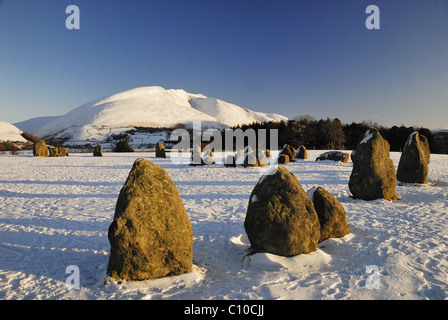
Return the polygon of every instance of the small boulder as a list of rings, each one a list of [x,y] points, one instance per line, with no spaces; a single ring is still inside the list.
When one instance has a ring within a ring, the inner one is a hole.
[[[44,140],[40,140],[36,142],[35,141],[33,148],[33,156],[38,157],[48,157],[49,155],[49,151],[47,145]]]
[[[165,147],[160,141],[158,142],[157,142],[155,150],[156,154],[156,157],[162,158],[166,158],[166,154]]]
[[[429,171],[429,165],[430,157],[429,144],[427,138],[416,131],[409,136],[404,146],[400,159],[397,171],[397,179],[402,182],[411,183],[418,183],[425,184]]]
[[[97,145],[93,150],[93,156],[103,157],[101,156],[103,156],[102,151],[103,150],[101,145]]]
[[[349,188],[354,198],[366,200],[373,200],[383,198],[387,200],[396,200],[400,198],[395,192],[396,184],[397,180],[393,161],[389,155],[390,146],[388,142],[384,140],[378,130],[371,129],[366,132],[364,139],[358,145],[351,155],[353,167],[349,182]]]
[[[336,197],[335,197],[323,187],[314,187],[308,191],[307,194],[312,201],[320,222],[320,237],[319,242],[331,238],[341,238],[350,233],[346,215],[346,211]]]
[[[349,157],[350,159],[349,153],[345,153],[340,151],[329,151],[324,153],[323,153],[316,158],[316,161],[322,161],[327,160],[345,163],[348,163]]]
[[[273,167],[266,171],[254,188],[250,196],[247,212],[244,223],[245,230],[251,245],[252,253],[262,252],[271,253],[283,256],[291,256],[310,252],[316,250],[318,241],[320,237],[320,227],[318,217],[313,205],[294,174],[285,167]]]
[[[163,168],[143,159],[137,159],[134,164],[125,183],[120,192],[116,205],[114,219],[108,230],[108,238],[111,246],[107,274],[114,279],[133,280],[141,280],[157,278],[169,275],[176,275],[192,271],[192,256],[193,234],[192,226],[176,187],[167,173]]]
[[[300,145],[295,154],[295,158],[297,159],[306,160],[308,157],[307,153],[307,149],[304,147],[306,146]]]

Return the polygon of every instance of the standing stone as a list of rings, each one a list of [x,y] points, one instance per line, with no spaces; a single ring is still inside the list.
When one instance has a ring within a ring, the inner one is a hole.
[[[323,187],[314,187],[308,191],[307,194],[312,201],[320,222],[320,237],[319,242],[331,238],[341,238],[350,233],[346,215],[346,211],[336,197],[335,197]]]
[[[97,145],[94,149],[93,152],[93,156],[103,157],[101,156],[103,156],[102,151],[102,147],[101,145]]]
[[[306,146],[300,145],[295,154],[295,158],[298,159],[306,160],[308,157],[307,153],[307,149],[304,147]]]
[[[277,159],[277,163],[280,164],[288,164],[290,163],[290,159],[288,155],[284,154],[280,154]]]
[[[248,167],[258,167],[259,165],[257,158],[254,153],[247,153],[244,155],[244,159],[242,165],[242,166],[247,168]]]
[[[202,161],[203,164],[207,165],[212,164],[216,164],[216,161],[214,160],[213,153],[210,149],[206,149],[203,154]]]
[[[58,156],[60,157],[64,157],[69,155],[68,152],[68,150],[64,147],[59,147],[58,150]]]
[[[49,148],[49,153],[50,157],[57,157],[59,156],[58,152],[58,148],[56,147],[51,147],[53,148]]]
[[[235,161],[237,165],[242,165],[244,162],[245,154],[243,150],[239,149],[239,151],[238,149],[235,155]]]
[[[258,166],[263,167],[268,166],[269,164],[267,159],[266,152],[262,150],[259,150],[257,154]]]
[[[279,154],[280,155],[285,154],[283,155],[288,155],[289,159],[289,160],[291,163],[294,159],[296,153],[296,149],[293,147],[287,144],[285,144],[283,148]]]
[[[400,197],[396,195],[395,190],[397,180],[393,161],[389,156],[389,151],[390,147],[388,142],[384,140],[378,130],[371,129],[366,132],[364,139],[357,145],[357,149],[352,152],[351,156],[353,163],[353,167],[349,182],[349,188],[354,198],[366,200],[371,200],[383,198],[387,200],[398,200]]]
[[[194,145],[192,149],[191,160],[190,164],[191,166],[195,166],[204,165],[203,159],[202,158],[201,147],[198,145]]]
[[[49,155],[49,153],[47,145],[44,140],[40,140],[36,142],[35,141],[33,148],[33,156],[40,157],[48,157]]]
[[[428,175],[429,169],[428,165],[430,160],[429,144],[427,138],[417,132],[413,132],[408,138],[404,146],[400,159],[397,172],[397,179],[402,182],[413,183],[425,183]]]
[[[318,217],[313,205],[294,174],[284,167],[272,167],[261,177],[251,194],[244,224],[245,230],[251,244],[251,249],[253,253],[262,252],[272,253],[283,256],[291,256],[310,252],[316,250],[318,241],[320,237],[320,227]]]
[[[165,147],[160,141],[156,144],[156,157],[165,158],[166,158],[166,154]]]
[[[227,167],[236,167],[236,161],[234,156],[232,155],[228,155],[225,160],[224,166],[225,165]]]
[[[144,159],[137,159],[134,164],[125,183],[120,192],[116,205],[114,220],[108,229],[108,236],[111,247],[107,274],[114,279],[135,280],[151,279],[171,275],[181,274],[192,270],[192,256],[193,234],[192,226],[176,187],[164,169]]]

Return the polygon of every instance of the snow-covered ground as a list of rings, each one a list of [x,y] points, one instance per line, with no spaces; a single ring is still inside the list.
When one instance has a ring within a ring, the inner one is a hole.
[[[29,155],[1,156],[0,191],[0,299],[282,299],[448,299],[448,155],[432,155],[428,181],[434,185],[397,184],[397,192],[402,200],[391,202],[382,200],[368,201],[352,199],[347,185],[353,164],[313,161],[322,151],[309,151],[309,160],[286,165],[298,178],[305,190],[320,184],[337,197],[346,210],[351,233],[341,239],[329,239],[319,244],[317,250],[309,254],[287,258],[261,253],[245,257],[246,251],[249,247],[243,225],[250,193],[260,177],[260,170],[253,168],[227,168],[219,164],[202,167],[174,164],[168,159],[155,158],[153,153],[106,154],[102,159],[88,154],[75,154],[62,158],[34,158]],[[108,261],[109,247],[107,231],[112,219],[118,194],[135,160],[141,156],[165,168],[177,186],[194,229],[194,271],[188,274],[140,282],[109,282],[105,273]],[[70,274],[65,270],[71,264],[80,268],[80,289],[71,289],[65,284]],[[390,153],[397,167],[400,153]]]

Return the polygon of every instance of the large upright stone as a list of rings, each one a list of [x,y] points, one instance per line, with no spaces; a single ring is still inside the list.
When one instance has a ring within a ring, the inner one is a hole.
[[[33,156],[40,157],[48,157],[49,155],[49,151],[47,145],[44,140],[40,140],[34,143],[33,152]]]
[[[400,159],[397,171],[397,179],[402,182],[413,183],[426,183],[429,170],[430,155],[429,144],[427,138],[417,132],[413,132],[408,138],[404,146]]]
[[[389,156],[390,147],[388,142],[384,140],[378,130],[374,129],[369,129],[366,133],[364,138],[351,155],[353,167],[349,182],[349,188],[354,198],[366,200],[371,200],[383,198],[387,200],[394,200],[399,199],[395,192],[396,184],[397,180],[393,161]]]
[[[114,220],[108,229],[108,237],[111,245],[111,249],[107,271],[108,275],[115,279],[134,280],[141,280],[185,273],[192,270],[192,255],[193,235],[192,226],[176,187],[164,169],[146,160],[137,159],[134,164],[125,183],[120,192],[116,205]]]
[[[283,256],[291,256],[316,250],[318,241],[320,237],[320,227],[318,217],[313,205],[294,174],[284,167],[272,167],[261,177],[251,194],[244,224],[245,230],[251,244],[251,248],[254,253],[261,252],[271,253]]]

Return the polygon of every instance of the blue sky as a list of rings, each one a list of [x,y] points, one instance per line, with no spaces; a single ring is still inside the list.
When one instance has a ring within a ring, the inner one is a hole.
[[[218,98],[258,111],[279,113],[289,117],[308,114],[316,118],[337,117],[344,123],[372,120],[386,126],[399,125],[416,125],[431,128],[448,127],[448,0],[310,0],[304,1],[184,0],[158,1],[146,0],[0,0],[0,100],[1,120],[13,123],[40,116],[61,115],[84,103],[135,87],[157,85],[169,89],[174,88]],[[380,8],[380,30],[369,30],[365,27],[366,7],[372,3]],[[65,8],[73,3],[80,8],[80,30],[67,30]]]

